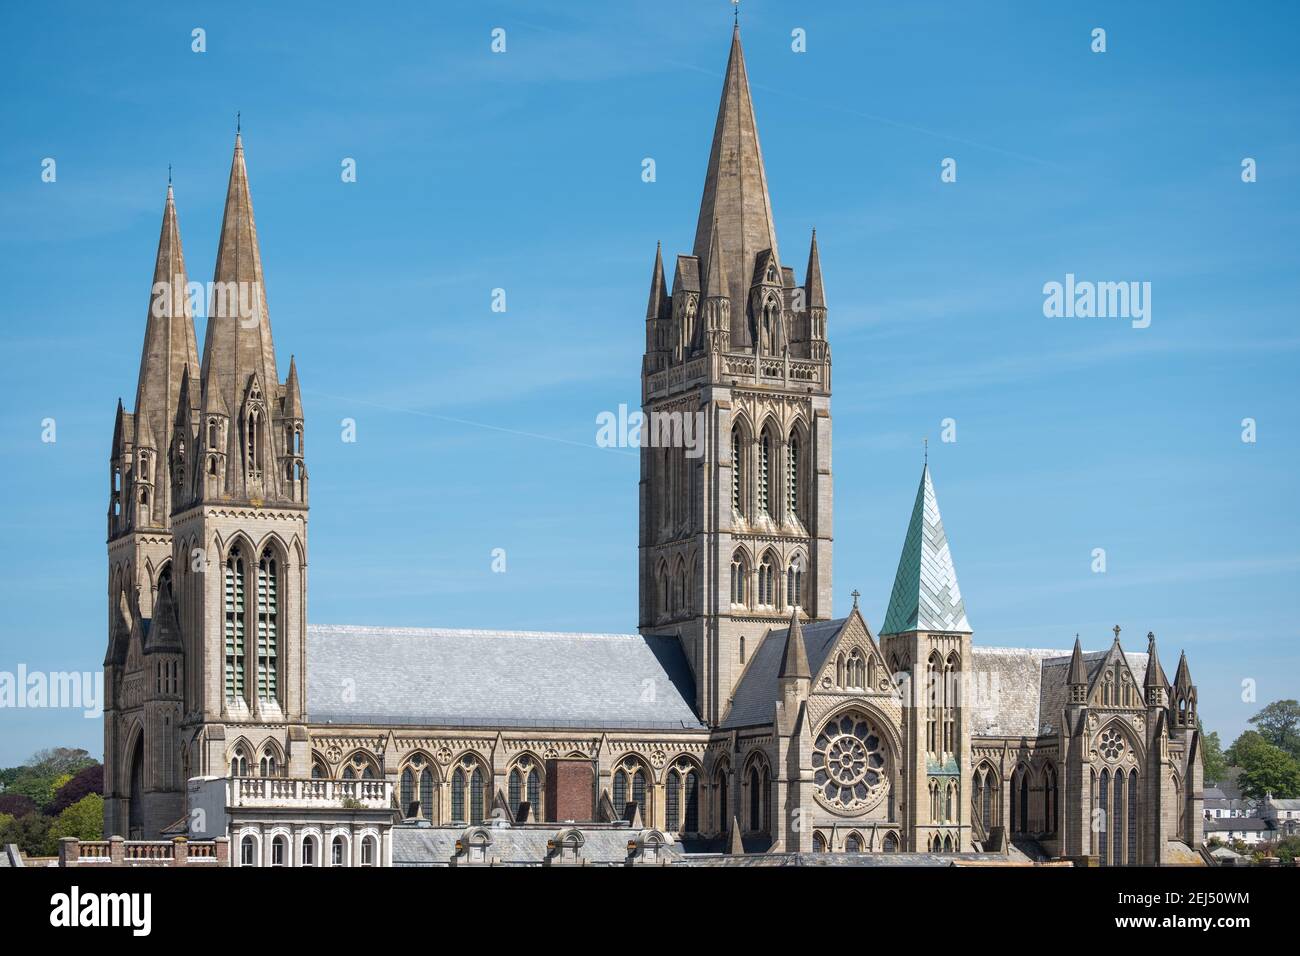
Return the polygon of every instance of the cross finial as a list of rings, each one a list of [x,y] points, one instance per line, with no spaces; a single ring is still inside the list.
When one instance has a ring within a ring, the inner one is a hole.
[[[172,184],[172,164],[169,163],[168,170],[168,185],[171,186]]]
[[[851,596],[853,600],[853,608],[857,609],[860,593],[856,588],[851,592]]]
[[[1115,625],[1113,630],[1115,637],[1115,642],[1119,644],[1121,629],[1119,625]]]
[[[734,11],[734,23],[738,28],[738,24],[739,10],[740,0],[732,0]]]
[[[928,436],[923,439],[923,466],[928,467]]]
[[[241,113],[237,110],[237,134],[241,133]]]

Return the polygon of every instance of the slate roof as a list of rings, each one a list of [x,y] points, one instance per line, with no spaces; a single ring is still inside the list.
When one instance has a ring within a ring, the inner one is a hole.
[[[788,627],[772,630],[752,654],[733,695],[733,701],[720,726],[724,729],[765,724],[770,724],[774,718],[774,709],[778,694],[778,678],[784,654]],[[816,675],[848,618],[824,621],[812,621],[801,623],[804,645],[811,674]]]
[[[695,691],[689,667],[675,636],[308,625],[308,711],[312,723],[510,727],[546,726],[591,728],[702,729],[694,709]]]
[[[1263,832],[1274,828],[1271,822],[1261,818],[1247,817],[1237,817],[1233,818],[1206,818],[1203,822],[1205,831],[1226,832],[1231,831],[1254,832]]]
[[[392,857],[394,867],[434,866],[447,865],[455,854],[455,844],[464,832],[463,828],[398,826],[392,829]],[[547,843],[566,826],[557,825],[521,828],[503,827],[490,829],[492,841],[487,853],[489,857],[500,861],[501,865],[532,866],[541,865],[548,855]],[[628,857],[627,843],[636,836],[636,832],[625,827],[601,828],[582,826],[581,830],[584,840],[578,855],[589,863],[623,865]],[[680,856],[676,846],[672,845],[664,849],[664,855],[672,859]]]
[[[972,734],[976,736],[1019,736],[1032,737],[1059,731],[1058,722],[1068,697],[1066,678],[1072,652],[1059,650],[986,647],[975,645],[972,649],[974,674],[972,692],[968,697],[973,717]],[[1108,655],[1108,650],[1082,654],[1089,681],[1094,677]],[[1140,687],[1145,675],[1147,654],[1126,653],[1125,657]]]
[[[918,489],[881,634],[898,634],[913,630],[952,632],[971,632],[929,471],[926,464]]]

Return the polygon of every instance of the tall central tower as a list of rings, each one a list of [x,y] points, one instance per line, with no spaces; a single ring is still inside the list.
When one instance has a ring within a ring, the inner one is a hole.
[[[691,255],[677,256],[671,289],[666,284],[661,250],[656,252],[647,315],[641,394],[645,421],[640,480],[640,631],[647,634],[677,634],[693,668],[701,717],[714,726],[725,716],[739,674],[769,628],[785,626],[795,605],[813,620],[830,617],[832,528],[830,354],[826,338],[826,310],[815,231],[802,287],[780,256],[738,27],[734,29]]]

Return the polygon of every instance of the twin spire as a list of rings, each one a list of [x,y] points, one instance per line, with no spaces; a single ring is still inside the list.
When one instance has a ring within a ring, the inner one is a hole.
[[[282,497],[305,502],[300,454],[302,409],[296,366],[291,363],[289,379],[282,386],[278,379],[258,241],[241,136],[237,132],[212,285],[208,291],[206,336],[200,361],[170,169],[141,359],[134,414],[119,410],[112,453],[115,483],[110,506],[110,535],[132,527],[168,527],[171,511],[191,493],[202,494],[200,474],[212,475],[211,462],[197,460],[200,453],[216,453],[222,495],[260,499]],[[197,430],[202,411],[229,423],[219,436],[220,449],[209,448],[210,429]],[[274,419],[297,423],[298,439],[293,442],[268,428]]]

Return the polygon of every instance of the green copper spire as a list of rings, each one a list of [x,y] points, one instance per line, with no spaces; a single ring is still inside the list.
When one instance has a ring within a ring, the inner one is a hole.
[[[927,463],[923,471],[881,634],[897,634],[909,631],[971,632],[956,576]]]

